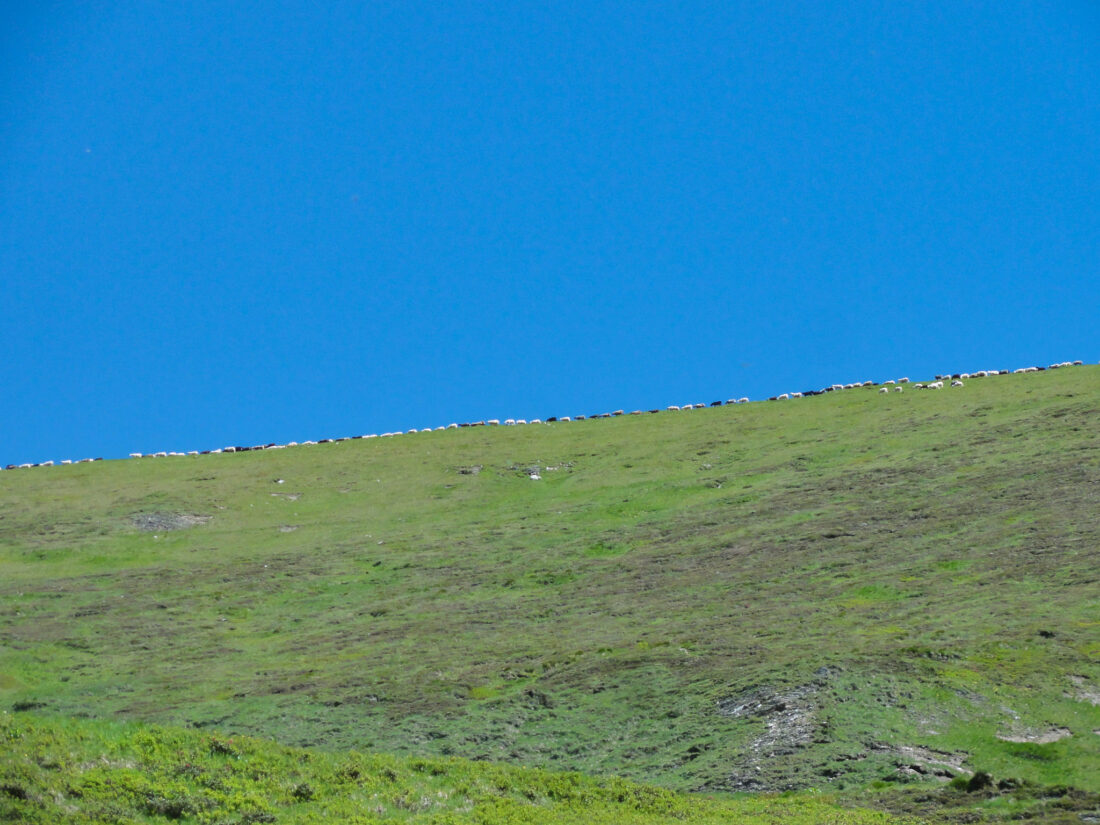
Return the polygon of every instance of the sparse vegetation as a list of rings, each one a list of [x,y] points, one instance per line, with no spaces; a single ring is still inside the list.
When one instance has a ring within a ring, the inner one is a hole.
[[[624,777],[681,791],[784,791],[818,788],[929,817],[937,810],[1013,816],[1059,785],[1086,809],[1100,783],[1100,441],[1100,367],[968,381],[964,391],[880,395],[869,389],[793,401],[537,426],[467,429],[258,453],[76,465],[0,474],[0,703],[37,720],[82,716],[220,731],[218,742],[258,735],[319,755],[350,750],[471,759]],[[148,816],[206,817],[197,796],[157,792],[143,801]],[[328,785],[306,774],[284,780],[295,805],[321,805]],[[957,788],[982,771],[994,782],[980,792]],[[513,468],[539,469],[538,482]]]

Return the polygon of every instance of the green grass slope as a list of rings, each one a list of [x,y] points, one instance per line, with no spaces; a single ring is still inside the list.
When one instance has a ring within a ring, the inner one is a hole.
[[[970,380],[964,388],[896,393],[855,390],[798,400],[535,426],[465,429],[235,455],[117,461],[0,473],[0,706],[55,715],[126,719],[268,737],[288,745],[463,757],[626,777],[681,790],[775,790],[935,782],[979,771],[1024,782],[1100,790],[1100,366]]]
[[[0,821],[36,825],[74,825],[148,823],[182,820],[213,825],[366,823],[389,822],[430,825],[577,825],[670,825],[674,823],[782,825],[903,825],[905,820],[876,811],[844,809],[828,797],[807,794],[735,799],[689,796],[616,778],[598,780],[581,775],[487,764],[452,758],[397,758],[381,754],[328,753],[289,748],[264,741],[174,729],[105,723],[51,721],[0,714],[0,741],[11,756],[0,762]]]

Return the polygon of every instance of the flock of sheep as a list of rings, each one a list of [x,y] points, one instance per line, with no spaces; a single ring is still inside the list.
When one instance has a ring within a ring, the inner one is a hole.
[[[935,381],[924,383],[911,383],[908,377],[880,382],[868,381],[831,385],[822,389],[784,393],[766,399],[770,401],[786,400],[813,396],[856,388],[879,387],[878,393],[903,392],[903,385],[910,384],[912,389],[941,390],[949,380],[951,387],[964,387],[963,380],[1008,374],[1010,370],[980,370],[973,373],[938,374]],[[130,458],[191,456],[264,450],[402,435],[403,432],[393,432],[278,444],[273,443],[253,446],[229,446],[217,449],[183,452],[130,453]],[[638,410],[627,413],[623,410],[588,415],[550,417],[546,419],[491,419],[475,422],[457,423],[418,430],[414,428],[404,432],[413,433],[485,426],[509,426],[574,421],[661,412],[660,408],[646,411]],[[748,403],[750,398],[742,397],[723,401],[667,406],[667,411],[680,411],[727,405]],[[1083,365],[1081,360],[1056,363],[1045,367],[1033,366],[1015,369],[1011,373],[1020,374]],[[37,463],[9,464],[3,468],[7,470],[54,466],[54,461]],[[58,465],[82,464],[104,460],[101,458],[86,458],[77,460],[61,460]]]

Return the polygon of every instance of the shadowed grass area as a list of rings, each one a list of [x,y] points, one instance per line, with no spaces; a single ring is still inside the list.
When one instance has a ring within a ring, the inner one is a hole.
[[[105,462],[0,474],[0,701],[55,714],[123,718],[269,737],[288,745],[459,756],[630,777],[681,790],[770,790],[946,780],[978,770],[1030,782],[1100,790],[1100,439],[1100,367],[971,380],[964,389],[880,394],[869,388],[797,400],[546,425],[465,429],[235,455]],[[180,529],[143,529],[168,516],[210,517]],[[1054,729],[1067,734],[1033,751],[1007,738],[1042,738]]]

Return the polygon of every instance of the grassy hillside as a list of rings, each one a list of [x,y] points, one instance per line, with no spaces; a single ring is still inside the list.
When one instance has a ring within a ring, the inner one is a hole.
[[[36,719],[0,714],[0,739],[15,757],[0,762],[0,821],[37,825],[78,825],[159,822],[180,819],[214,825],[358,823],[395,822],[430,825],[577,825],[670,825],[687,821],[703,825],[735,822],[750,825],[831,823],[840,825],[904,825],[905,820],[875,811],[844,809],[828,797],[810,794],[735,799],[688,796],[615,778],[600,780],[573,773],[560,773],[471,762],[454,758],[398,758],[381,754],[331,753],[294,749],[259,740],[156,727]]]
[[[879,394],[870,388],[790,401],[512,428],[477,428],[232,455],[118,461],[0,473],[0,704],[47,714],[130,719],[269,737],[288,745],[458,756],[622,776],[684,790],[774,790],[940,781],[967,773],[1100,790],[1100,366],[972,380],[963,389]]]

